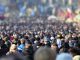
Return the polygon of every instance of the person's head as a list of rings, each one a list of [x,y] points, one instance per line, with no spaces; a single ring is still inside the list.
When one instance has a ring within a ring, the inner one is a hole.
[[[28,40],[25,44],[25,48],[27,49],[32,46],[32,43],[29,41]]]
[[[74,56],[73,59],[74,60],[80,60],[80,55],[76,55],[78,56]]]
[[[27,39],[29,39],[29,35],[26,33],[25,35],[24,33],[24,38]]]
[[[62,53],[58,55],[56,59],[57,60],[72,60],[72,55],[68,53]]]
[[[18,35],[17,37],[17,34],[13,34],[14,39],[17,39]]]
[[[16,51],[17,49],[17,45],[13,44],[12,44],[10,48],[10,51]]]
[[[25,44],[25,39],[23,37],[21,40],[20,38],[20,43],[23,44]]]
[[[73,56],[80,55],[80,51],[76,48],[70,48],[69,51]]]
[[[6,41],[7,39],[7,37],[3,37],[3,41]]]
[[[36,52],[34,56],[34,60],[55,60],[56,56],[56,52],[47,47],[42,47],[40,48],[36,51]]]
[[[57,51],[58,49],[58,45],[56,43],[52,43],[51,45],[51,49],[53,49]]]

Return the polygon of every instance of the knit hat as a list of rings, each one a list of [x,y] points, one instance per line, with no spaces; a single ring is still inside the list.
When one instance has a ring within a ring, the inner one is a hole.
[[[68,53],[62,53],[58,55],[56,59],[57,60],[72,60],[72,55]]]

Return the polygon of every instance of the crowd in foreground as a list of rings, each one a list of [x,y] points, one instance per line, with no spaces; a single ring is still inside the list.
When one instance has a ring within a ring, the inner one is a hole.
[[[0,60],[80,60],[80,32],[78,26],[77,28],[77,24],[73,23],[69,23],[57,22],[53,22],[55,23],[49,22],[51,23],[42,23],[38,24],[40,23],[30,24],[18,24],[6,25],[2,26],[3,28],[2,30],[1,28],[0,35]]]

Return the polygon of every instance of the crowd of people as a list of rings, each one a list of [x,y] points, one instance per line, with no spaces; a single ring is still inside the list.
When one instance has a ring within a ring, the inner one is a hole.
[[[76,23],[67,23],[58,21],[56,22],[46,22],[47,20],[46,21],[45,19],[45,23],[23,23],[13,24],[1,25],[0,28],[0,60],[80,60],[80,32],[78,27]]]

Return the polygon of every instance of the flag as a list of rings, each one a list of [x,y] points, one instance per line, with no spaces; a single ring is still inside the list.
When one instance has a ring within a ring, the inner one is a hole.
[[[72,18],[73,14],[72,16],[72,10],[69,8],[67,8],[66,14],[66,18]]]
[[[41,15],[45,14],[44,13],[44,7],[41,5],[39,5],[38,8]]]
[[[45,10],[44,6],[41,6],[40,4],[39,9],[40,16],[44,16],[45,14]]]
[[[24,2],[21,0],[16,0],[17,5],[20,10],[24,5]]]
[[[68,5],[72,5],[73,0],[68,0]]]
[[[26,5],[24,5],[21,9],[20,7],[20,11],[19,16],[24,16],[26,12]]]
[[[37,12],[37,6],[34,6],[34,11]]]
[[[4,14],[5,12],[5,6],[1,5],[0,6],[0,14]]]
[[[33,16],[31,17],[35,16],[35,11],[33,9],[30,16]]]
[[[27,14],[25,15],[30,16],[31,16],[32,9],[31,8],[27,8]]]

